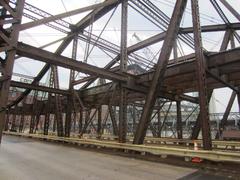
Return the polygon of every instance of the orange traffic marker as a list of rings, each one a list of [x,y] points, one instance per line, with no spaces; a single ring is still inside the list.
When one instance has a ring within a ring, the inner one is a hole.
[[[203,162],[202,161],[202,159],[198,157],[193,157],[192,160],[192,162],[197,163]],[[198,151],[198,145],[196,141],[194,141],[194,151]]]

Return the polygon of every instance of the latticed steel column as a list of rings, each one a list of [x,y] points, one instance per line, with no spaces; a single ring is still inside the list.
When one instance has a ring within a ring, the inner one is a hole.
[[[128,58],[127,51],[127,25],[128,19],[127,21],[128,15],[128,0],[123,0],[122,3],[122,8],[121,27],[121,36],[120,63],[120,71],[123,73],[127,71],[127,62]],[[126,98],[127,94],[127,90],[120,83],[120,91],[119,118],[119,142],[126,142],[127,126],[127,100]]]
[[[206,82],[206,65],[205,58],[203,52],[201,36],[200,21],[199,13],[198,0],[193,0],[191,1],[192,9],[192,15],[194,34],[194,40],[196,59],[196,64],[197,80],[199,96],[200,112],[200,119],[202,127],[203,148],[207,150],[209,150],[212,148],[212,144],[210,130],[209,118],[208,107],[207,95]]]
[[[182,129],[182,121],[181,106],[181,101],[176,101],[177,116],[177,133],[178,139],[182,139],[183,138]]]
[[[134,140],[134,144],[142,144],[144,140],[147,130],[149,124],[151,120],[151,116],[156,99],[164,79],[164,75],[166,70],[169,58],[178,33],[180,24],[187,2],[187,0],[178,0],[176,3],[170,23],[167,31],[160,55],[156,67],[156,71],[154,72],[153,79],[150,86],[146,99],[146,100],[142,114],[135,135]]]
[[[83,122],[83,115],[84,111],[81,109],[79,113],[79,120],[78,124],[79,132],[80,134],[82,132]]]
[[[25,0],[18,0],[16,6],[15,11],[15,15],[16,23],[13,23],[11,28],[11,32],[7,32],[7,34],[5,34],[5,31],[3,27],[0,28],[1,33],[9,39],[8,46],[12,47],[11,48],[10,50],[6,50],[6,61],[4,67],[4,73],[3,75],[5,80],[2,82],[0,92],[1,99],[0,104],[0,143],[2,138],[2,133],[4,126],[5,121],[6,107],[8,99],[10,84],[11,77],[12,75],[14,62],[14,58],[16,53],[16,51],[13,47],[17,45],[18,38],[19,34],[19,32],[18,28],[21,22],[22,14]],[[5,1],[5,3],[9,3],[9,1]],[[0,3],[1,5],[1,1]]]

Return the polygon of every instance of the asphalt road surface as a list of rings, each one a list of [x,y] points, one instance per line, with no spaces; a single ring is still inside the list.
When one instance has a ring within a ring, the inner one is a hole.
[[[225,178],[210,175],[200,172],[195,169],[176,166],[146,161],[130,158],[84,150],[75,147],[71,147],[64,145],[38,141],[20,137],[8,136],[4,136],[0,149],[0,180],[143,180],[165,180],[178,179],[195,180],[206,179],[204,180],[213,179],[220,180]]]

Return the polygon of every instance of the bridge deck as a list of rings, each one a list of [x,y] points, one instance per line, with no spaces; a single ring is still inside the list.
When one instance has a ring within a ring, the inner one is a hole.
[[[8,136],[4,136],[0,151],[0,179],[9,180],[16,180],[14,179],[22,180],[43,179],[47,180],[58,179],[70,179],[68,180],[77,179],[102,179],[106,180],[111,179],[127,179],[131,180],[138,179],[176,179],[180,178],[189,179],[202,179],[200,178],[209,179],[225,179],[218,176],[209,175],[191,168],[180,167],[158,163],[144,161],[117,156],[88,151],[66,146],[36,141],[20,137]]]

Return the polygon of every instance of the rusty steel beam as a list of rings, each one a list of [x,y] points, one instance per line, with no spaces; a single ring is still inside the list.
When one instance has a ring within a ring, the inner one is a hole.
[[[154,74],[149,91],[147,95],[146,100],[142,114],[134,137],[134,144],[142,144],[144,140],[146,133],[148,125],[150,122],[151,116],[158,92],[159,89],[162,84],[164,79],[164,75],[167,68],[167,65],[175,39],[176,39],[180,24],[184,10],[186,6],[187,2],[186,0],[180,0],[176,2],[176,3],[170,22],[162,48],[157,64],[155,73]]]
[[[130,54],[136,51],[151,45],[164,40],[165,36],[166,36],[166,32],[164,32],[153,36],[134,45],[128,47],[127,49],[127,53]],[[202,32],[207,32],[224,31],[229,29],[240,30],[240,23],[232,23],[234,24],[226,25],[227,24],[216,25],[202,26]],[[91,76],[86,78],[78,80],[75,83],[74,81],[74,85],[85,82],[86,81],[90,81],[84,85],[81,89],[83,89],[87,87],[97,79],[96,77]],[[180,29],[179,34],[184,34],[191,33],[193,32],[193,28],[191,27],[187,28],[181,28],[181,31]],[[103,68],[108,69],[109,69],[119,60],[119,56],[117,56],[108,64],[112,64],[110,66],[108,65],[105,67]]]
[[[100,136],[102,131],[102,107],[101,105],[98,109],[98,113],[97,118],[98,116],[97,123],[97,135]]]
[[[56,15],[55,15],[41,19],[34,21],[23,24],[20,26],[19,26],[18,30],[20,31],[35,27],[40,25],[50,23],[48,22],[56,21],[56,20],[65,18],[71,16],[79,14],[85,12],[102,7],[107,6],[113,4],[117,2],[117,0],[108,0],[101,3],[96,4],[81,8],[67,12]]]
[[[182,121],[181,106],[181,101],[176,101],[177,116],[177,129],[176,127],[177,131],[177,135],[178,139],[182,139],[183,137]]]
[[[60,94],[66,96],[70,94],[70,92],[65,90],[58,89],[44,86],[31,84],[15,81],[12,80],[10,84],[11,87],[16,87],[26,89],[36,90],[39,91],[52,93],[56,94]]]
[[[16,49],[12,49],[7,52],[6,61],[5,65],[4,66],[4,72],[3,77],[7,79],[1,83],[0,92],[1,99],[0,104],[0,144],[1,142],[2,136],[2,132],[4,127],[6,110],[7,103],[8,99],[10,84],[10,82],[12,75],[14,63],[14,58],[16,53]],[[16,18],[18,21],[18,22],[13,24],[11,28],[12,30],[9,37],[13,46],[16,46],[17,44],[19,33],[18,28],[21,22],[22,15],[24,6],[24,0],[18,0],[15,8],[16,14]],[[2,33],[2,26],[0,29]],[[7,1],[6,1],[7,3],[9,2]]]
[[[238,94],[237,92],[237,97],[238,109],[239,114],[240,112],[240,91],[239,92]],[[239,87],[239,91],[240,89]]]
[[[220,0],[220,2],[234,15],[240,22],[240,15],[229,3],[225,0]]]
[[[227,30],[227,32],[226,30],[224,36],[220,49],[220,51],[225,51],[227,49],[231,34],[232,34],[232,31],[231,30]]]
[[[127,32],[128,12],[128,0],[123,0],[122,3],[121,22],[121,37],[120,56],[120,72],[122,73],[126,73],[127,71],[127,64],[128,60],[127,49]],[[123,84],[120,84],[120,93],[119,112],[119,142],[124,143],[126,142],[127,130],[127,91]]]
[[[85,63],[76,61],[70,58],[69,58],[50,52],[22,43],[18,43],[18,46],[16,47],[17,53],[18,55],[30,58],[48,63],[70,69],[80,72],[81,72],[97,76],[108,79],[122,82],[127,81],[127,77],[122,75],[111,72]]]
[[[113,132],[114,135],[117,136],[118,136],[118,125],[116,119],[116,114],[113,107],[111,106],[113,105],[108,105],[109,112],[112,124]]]
[[[75,25],[71,26],[70,28],[76,32],[80,32],[87,27],[93,22],[91,21],[96,21],[103,16],[116,7],[120,2],[121,1],[115,1],[115,2],[108,4],[110,5],[105,5],[102,7],[97,8],[91,12]]]
[[[161,32],[163,33],[160,33],[138,43],[128,47],[128,54],[129,54],[136,51],[148,46],[149,46],[164,40],[166,36],[166,32]],[[229,29],[238,30],[240,30],[240,23],[232,23],[234,24],[227,25],[225,24],[215,25],[201,26],[201,32],[210,32],[225,31]],[[180,34],[184,34],[193,33],[193,27],[188,27],[186,28],[181,28],[178,33]]]
[[[196,63],[197,79],[199,96],[200,114],[200,118],[202,130],[203,146],[204,150],[210,150],[212,147],[209,119],[208,108],[206,80],[206,64],[205,60],[206,60],[204,56],[203,51],[201,36],[200,23],[199,11],[198,0],[191,0],[192,10],[192,16],[194,31],[194,36],[196,59]]]
[[[70,43],[74,37],[74,35],[77,35],[81,30],[89,25],[84,19],[88,19],[92,17],[88,14],[86,17],[81,20],[75,25],[73,30],[65,37],[63,41],[60,45],[55,52],[57,54],[61,54],[64,50]],[[50,68],[50,64],[45,64],[45,65],[37,75],[32,83],[32,84],[36,84],[39,82],[49,69]],[[104,10],[102,11],[98,9],[97,9],[91,12],[97,16],[93,21],[95,21],[108,12],[108,10],[111,10],[111,4],[109,8],[109,6],[103,7]],[[13,102],[9,104],[8,105],[7,107],[9,108],[17,104],[21,101],[22,101],[24,97],[30,93],[32,91],[29,89],[27,89]]]
[[[166,35],[166,32],[164,32],[153,36],[134,45],[128,47],[127,49],[127,53],[130,54],[136,51],[146,47],[154,44],[158,42],[163,41]],[[208,32],[225,31],[229,29],[238,30],[240,30],[240,23],[233,23],[229,25],[224,24],[216,25],[214,25],[202,26],[202,32]],[[81,89],[83,89],[87,87],[97,79],[96,77],[91,76],[86,78],[78,80],[75,83],[74,81],[74,85],[85,82],[86,81],[90,81],[84,85]],[[180,28],[179,34],[182,34],[193,33],[193,28],[191,27],[187,27],[189,28]],[[108,69],[109,69],[118,61],[120,57],[118,56],[117,56],[108,64],[111,64],[110,66],[108,65],[105,67],[103,68]]]

